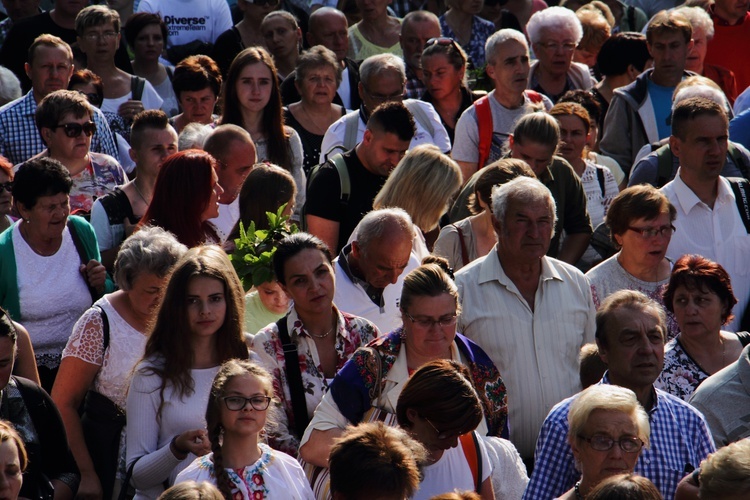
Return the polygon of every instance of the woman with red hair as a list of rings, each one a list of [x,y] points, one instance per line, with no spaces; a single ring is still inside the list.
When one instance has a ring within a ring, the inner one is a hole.
[[[193,247],[206,243],[215,243],[220,240],[209,220],[218,216],[218,198],[224,191],[218,183],[218,178],[216,173],[217,161],[208,153],[198,150],[186,150],[167,157],[163,162],[156,181],[152,200],[139,225],[153,225],[161,227],[173,233],[179,241],[189,247]]]

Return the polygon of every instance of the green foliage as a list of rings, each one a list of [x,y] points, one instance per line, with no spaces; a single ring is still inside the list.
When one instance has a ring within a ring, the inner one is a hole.
[[[235,249],[229,257],[246,291],[256,286],[274,279],[274,275],[272,263],[277,243],[288,236],[298,232],[296,224],[288,223],[289,217],[283,214],[287,204],[283,204],[276,213],[266,212],[269,225],[269,229],[256,230],[255,224],[252,220],[247,230],[240,220],[240,237],[234,240]]]

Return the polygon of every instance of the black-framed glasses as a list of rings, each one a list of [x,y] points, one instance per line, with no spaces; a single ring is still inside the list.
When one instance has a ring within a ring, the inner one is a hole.
[[[451,315],[446,315],[436,319],[421,317],[416,318],[410,315],[408,312],[404,311],[404,315],[414,324],[424,329],[429,329],[434,325],[440,327],[445,327],[454,326],[457,321],[457,316],[456,312]]]
[[[250,398],[246,398],[241,396],[227,396],[222,398],[227,409],[231,411],[242,411],[249,403],[253,409],[259,411],[265,411],[269,406],[272,398],[268,396],[262,396],[258,395]]]
[[[11,192],[12,192],[13,183],[12,181],[8,181],[4,183],[1,183],[0,186],[0,190],[4,190],[10,193]]]
[[[115,31],[106,31],[101,33],[95,32],[86,33],[81,37],[89,42],[96,42],[102,39],[108,41],[112,41],[118,36],[119,32]]]
[[[653,238],[657,236],[670,237],[677,230],[672,224],[654,228],[652,227],[643,228],[639,228],[628,226],[627,229],[635,232],[639,234],[642,238],[647,239]]]
[[[63,128],[65,135],[70,138],[74,138],[79,137],[81,133],[85,133],[89,137],[93,135],[96,131],[96,125],[93,121],[89,121],[82,124],[73,122],[71,123],[59,124],[53,127],[51,127],[53,130],[59,128]]]
[[[620,448],[621,450],[627,453],[636,453],[643,447],[644,443],[640,438],[633,436],[626,436],[617,440],[605,435],[595,435],[587,438],[581,435],[577,436],[588,443],[591,448],[597,451],[609,451],[616,443]]]
[[[443,46],[450,46],[457,47],[457,42],[453,39],[449,37],[434,37],[427,40],[425,44],[425,48],[429,47],[436,44]]]

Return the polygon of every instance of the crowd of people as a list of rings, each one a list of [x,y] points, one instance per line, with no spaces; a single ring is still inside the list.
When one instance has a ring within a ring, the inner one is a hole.
[[[0,498],[9,500],[304,499],[569,500],[750,498],[750,168],[750,2],[746,0],[426,0],[127,0],[94,4],[75,0],[2,1],[0,25]]]

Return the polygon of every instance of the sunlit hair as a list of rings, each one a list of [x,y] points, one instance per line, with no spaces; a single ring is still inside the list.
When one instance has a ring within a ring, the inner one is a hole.
[[[468,205],[469,211],[473,214],[477,214],[482,213],[483,209],[479,201],[479,197],[488,205],[488,209],[492,212],[492,190],[495,186],[503,184],[519,176],[524,176],[532,178],[536,177],[532,169],[523,160],[508,158],[498,160],[482,169],[480,174],[474,186],[474,191],[468,198]]]
[[[331,482],[330,489],[336,499],[355,500],[361,498],[363,493],[377,492],[384,498],[411,498],[418,489],[421,478],[421,466],[426,463],[427,453],[423,446],[399,428],[388,426],[379,421],[360,424],[346,429],[330,450],[329,465]]]
[[[221,169],[225,168],[231,152],[231,147],[235,142],[251,146],[256,156],[245,158],[246,164],[255,164],[257,160],[256,148],[251,136],[245,129],[239,126],[231,124],[224,124],[211,129],[212,131],[206,138],[203,145],[203,149],[219,161]]]
[[[654,43],[654,37],[665,34],[678,33],[682,36],[687,45],[692,38],[692,27],[688,19],[682,14],[676,11],[670,11],[662,10],[654,15],[651,19],[646,29],[646,36],[649,44]]]
[[[204,148],[205,142],[214,130],[211,125],[195,122],[191,122],[184,126],[178,136],[178,151],[185,151],[193,149],[200,150]]]
[[[559,126],[556,120],[549,114],[545,112],[533,112],[525,115],[519,119],[515,126],[512,134],[514,142],[524,145],[528,142],[549,147],[553,149],[558,146],[560,135]]]
[[[89,121],[93,116],[93,108],[84,95],[77,91],[67,90],[58,90],[50,93],[41,100],[36,109],[35,114],[35,120],[38,132],[42,135],[42,128],[55,129],[66,115],[71,115],[76,118],[81,118],[88,117]]]
[[[221,124],[231,123],[243,127],[242,108],[238,98],[237,89],[240,75],[247,66],[260,63],[266,66],[270,70],[271,89],[270,100],[263,111],[262,122],[262,131],[267,139],[267,152],[269,161],[291,171],[291,154],[289,149],[288,138],[290,134],[284,127],[281,97],[276,66],[270,53],[262,47],[250,47],[239,53],[232,62],[223,85],[222,102],[222,115],[220,119]]]
[[[699,255],[683,255],[674,264],[669,282],[663,296],[664,304],[668,311],[674,313],[674,295],[679,287],[685,287],[688,291],[711,292],[717,295],[722,304],[721,320],[723,325],[729,322],[735,317],[731,312],[737,301],[733,293],[730,277],[726,270],[718,263]]]
[[[684,6],[674,9],[674,12],[681,14],[691,23],[693,35],[697,29],[701,30],[705,35],[708,42],[714,37],[715,31],[714,25],[711,17],[705,9],[695,6]]]
[[[614,16],[611,10],[608,5],[604,2],[599,0],[593,0],[586,4],[581,6],[576,12],[577,13],[589,11],[595,12],[601,14],[604,18],[608,24],[610,28],[614,28],[616,25],[616,21]]]
[[[209,88],[217,98],[221,92],[222,78],[221,71],[215,61],[208,56],[199,54],[187,57],[178,63],[174,70],[172,81],[173,89],[179,101],[182,92],[195,92]]]
[[[277,280],[281,285],[286,285],[285,266],[289,260],[304,250],[309,249],[316,250],[322,253],[325,257],[329,264],[332,263],[332,257],[329,249],[323,241],[316,237],[308,233],[301,232],[289,236],[278,242],[273,258],[274,273]]]
[[[604,15],[597,8],[592,7],[579,9],[575,14],[581,23],[583,31],[583,35],[578,45],[578,49],[596,53],[600,50],[602,45],[610,36],[610,25]]]
[[[565,116],[574,116],[580,119],[583,123],[586,132],[590,131],[591,124],[591,120],[589,115],[585,108],[579,104],[571,102],[556,103],[549,112],[554,118]]]
[[[363,253],[367,253],[370,244],[382,238],[384,235],[399,232],[411,241],[414,236],[414,226],[410,216],[404,209],[391,207],[371,211],[366,214],[357,226],[355,240]]]
[[[103,25],[108,23],[112,24],[114,31],[119,33],[121,21],[119,13],[115,10],[110,8],[105,5],[90,5],[82,9],[77,15],[75,19],[75,30],[78,37],[82,37],[86,29]]]
[[[337,89],[340,84],[342,79],[342,68],[334,52],[327,48],[321,45],[316,45],[304,51],[298,56],[295,73],[295,84],[301,85],[309,73],[314,70],[325,68],[329,68],[333,70],[335,80]]]
[[[558,32],[563,31],[571,36],[573,42],[577,44],[579,43],[583,35],[581,24],[573,11],[563,7],[551,7],[538,11],[531,16],[526,26],[529,39],[532,44],[541,42],[543,31],[553,31]]]
[[[411,217],[413,222],[426,233],[437,227],[441,216],[447,211],[449,202],[460,189],[462,182],[462,174],[459,165],[447,155],[443,154],[437,146],[430,144],[418,146],[408,151],[391,173],[383,186],[374,199],[373,208],[398,207],[404,209]]]
[[[8,177],[11,182],[14,176],[13,167],[12,163],[4,157],[5,156],[0,155],[0,170]]]
[[[745,438],[726,446],[709,455],[701,464],[699,480],[700,484],[699,498],[708,500],[709,499],[724,498],[728,495],[737,498],[747,498],[750,494],[750,438]]]
[[[175,485],[169,488],[160,495],[157,500],[225,500],[220,491],[213,485],[206,481],[199,483],[195,481],[186,481]]]
[[[144,226],[126,239],[120,247],[114,266],[114,279],[121,290],[127,291],[131,290],[134,282],[140,275],[151,274],[161,278],[165,277],[174,265],[188,250],[186,246],[178,242],[174,235],[159,227]]]
[[[27,63],[32,67],[36,53],[36,49],[41,46],[51,48],[60,48],[67,52],[68,56],[68,61],[71,65],[73,62],[73,54],[70,45],[68,44],[60,38],[56,36],[48,34],[42,34],[33,41],[27,52]]]
[[[208,221],[201,220],[212,196],[214,171],[217,165],[213,157],[202,151],[192,149],[170,155],[163,162],[156,179],[152,201],[138,226],[149,224],[159,226],[173,233],[180,242],[191,248],[204,243],[209,237],[218,240]]]
[[[431,497],[431,500],[481,500],[480,495],[475,492],[471,491],[464,491],[458,492],[454,491],[454,492],[445,493]]]
[[[360,64],[360,81],[365,88],[372,84],[373,80],[386,72],[396,72],[402,82],[405,82],[406,76],[405,63],[401,58],[393,54],[387,53],[381,53],[367,58]]]
[[[457,71],[464,71],[464,75],[461,83],[462,87],[467,88],[467,84],[466,65],[468,60],[468,56],[462,47],[457,42],[448,44],[434,43],[425,48],[422,53],[422,60],[438,55],[444,56],[449,65],[450,65]]]
[[[700,75],[693,75],[684,79],[675,87],[672,100],[672,110],[674,111],[676,105],[685,100],[694,97],[702,97],[715,102],[720,105],[727,114],[730,112],[730,104],[723,90],[712,80]]]
[[[244,181],[239,194],[239,218],[228,239],[232,241],[240,236],[239,225],[241,221],[247,231],[251,222],[255,223],[256,230],[269,229],[267,212],[276,213],[281,205],[288,203],[293,204],[296,193],[296,186],[292,175],[284,169],[276,165],[260,163],[255,165]]]
[[[219,361],[223,362],[233,358],[248,359],[248,349],[243,337],[244,305],[244,291],[235,271],[225,252],[220,247],[211,245],[192,248],[176,263],[171,273],[146,345],[143,359],[148,362],[140,370],[146,374],[154,374],[161,378],[160,393],[161,400],[157,416],[160,420],[165,388],[170,385],[180,397],[190,396],[194,390],[194,382],[191,376],[191,371],[195,357],[189,338],[192,334],[188,313],[188,290],[191,280],[200,277],[217,279],[223,284],[226,309],[224,321],[214,335],[216,352]]]
[[[262,367],[248,360],[231,359],[223,363],[213,381],[205,415],[207,426],[208,437],[213,452],[214,476],[219,490],[226,499],[231,499],[234,485],[225,469],[221,444],[224,431],[222,423],[222,414],[228,411],[222,399],[226,394],[226,387],[234,378],[249,375],[257,379],[261,384],[265,396],[273,397],[273,380],[270,374]],[[272,406],[267,409],[271,410]]]
[[[515,41],[525,47],[528,55],[528,43],[524,34],[514,29],[507,28],[496,31],[488,38],[485,44],[485,48],[486,60],[488,65],[494,65],[497,61],[497,50],[500,45],[510,40]]]
[[[145,110],[135,115],[131,128],[130,141],[132,149],[138,149],[142,144],[148,131],[157,130],[163,130],[170,129],[174,130],[169,123],[169,119],[165,112],[159,109],[152,109],[150,110]]]
[[[19,461],[20,472],[24,472],[26,470],[28,463],[28,457],[24,443],[20,436],[11,423],[5,420],[0,420],[0,443],[8,442],[12,442],[15,446],[17,450]]]
[[[716,116],[721,117],[728,127],[728,117],[722,106],[714,101],[703,97],[692,97],[678,103],[673,109],[672,116],[672,135],[682,140],[685,140],[691,123],[697,118],[705,116]]]
[[[458,436],[473,431],[482,422],[483,412],[480,397],[471,381],[471,376],[466,367],[452,360],[439,359],[428,363],[419,368],[408,380],[398,398],[396,413],[399,425],[405,429],[412,429],[413,423],[406,412],[410,409],[415,410],[420,418],[426,419],[436,427],[443,430],[449,430]]]
[[[637,312],[654,314],[658,320],[658,327],[662,335],[663,342],[666,342],[667,329],[666,328],[666,315],[662,306],[644,294],[640,292],[632,290],[619,290],[606,298],[602,303],[596,313],[596,331],[595,335],[598,347],[607,348],[609,343],[609,337],[613,334],[610,332],[611,324],[617,314],[623,309],[629,309],[628,314],[633,314]]]
[[[513,179],[499,186],[495,186],[492,190],[492,206],[493,214],[499,223],[504,224],[507,211],[511,201],[524,206],[538,205],[543,203],[549,207],[553,232],[557,220],[556,209],[556,203],[549,189],[537,179],[523,176]]]
[[[612,476],[603,480],[592,489],[586,497],[586,500],[662,500],[663,498],[659,490],[648,478],[631,473]]]
[[[404,278],[402,290],[399,304],[401,311],[408,313],[415,298],[424,297],[437,297],[447,293],[453,298],[457,313],[460,313],[459,297],[456,284],[448,273],[449,265],[447,260],[438,256],[429,256],[424,259],[423,264],[409,272]]]
[[[584,390],[576,396],[571,405],[568,414],[569,429],[568,434],[568,441],[571,445],[587,436],[585,430],[591,416],[595,411],[614,412],[624,413],[631,418],[636,428],[636,436],[642,440],[645,447],[649,447],[650,427],[649,418],[633,391],[626,388],[608,384],[595,384]]]
[[[613,200],[604,221],[610,230],[612,240],[615,245],[619,246],[615,238],[624,234],[636,219],[654,220],[663,214],[668,214],[670,224],[676,219],[676,209],[663,192],[648,184],[642,184],[629,187],[620,192]]]

